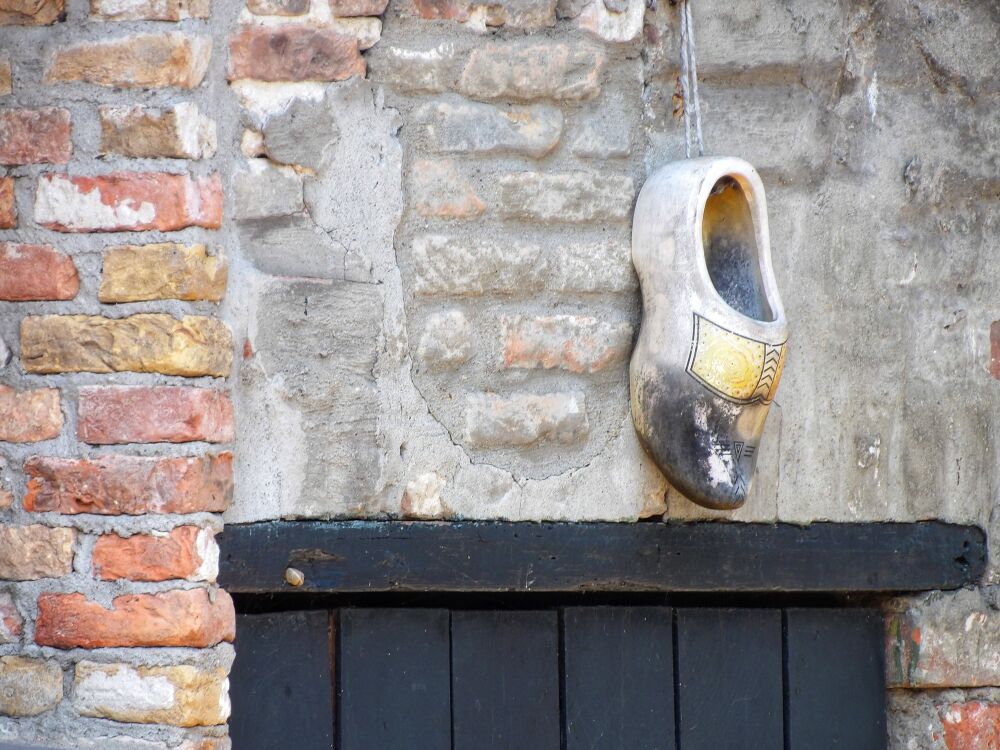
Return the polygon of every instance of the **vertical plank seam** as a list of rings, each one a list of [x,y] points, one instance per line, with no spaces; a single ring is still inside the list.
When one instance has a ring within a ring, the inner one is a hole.
[[[678,623],[678,612],[677,608],[671,608],[671,624],[673,667],[673,681],[674,685],[673,696],[673,705],[675,725],[674,729],[676,750],[682,750],[681,711],[681,694],[679,648]]]
[[[329,647],[330,656],[334,662],[331,672],[332,688],[332,699],[334,703],[332,714],[333,725],[331,735],[331,743],[333,750],[338,750],[343,744],[339,734],[342,723],[340,717],[341,703],[339,691],[341,682],[340,671],[342,663],[340,641],[341,636],[340,609],[336,609],[328,611]]]
[[[783,746],[784,750],[791,750],[790,722],[791,688],[790,677],[788,632],[789,634],[788,617],[787,609],[781,609],[782,666],[782,720]]]
[[[560,750],[567,750],[568,742],[568,714],[566,700],[566,682],[565,627],[564,608],[560,607],[557,611],[557,635],[559,693]]]
[[[449,677],[449,696],[450,746],[451,750],[455,750],[455,716],[454,709],[455,705],[454,694],[454,673],[453,644],[453,610],[448,609],[448,629],[449,647],[448,651],[449,663],[448,671]]]

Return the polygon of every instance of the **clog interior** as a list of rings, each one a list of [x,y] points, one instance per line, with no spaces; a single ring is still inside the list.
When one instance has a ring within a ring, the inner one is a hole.
[[[763,287],[758,248],[751,209],[744,190],[738,181],[727,176],[716,182],[706,202],[702,226],[702,238],[707,269],[714,287],[725,302],[743,315],[766,322],[775,320]]]

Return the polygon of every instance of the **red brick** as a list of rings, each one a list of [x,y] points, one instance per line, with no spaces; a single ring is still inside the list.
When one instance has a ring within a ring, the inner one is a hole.
[[[991,353],[991,358],[990,369],[991,375],[995,378],[1000,379],[1000,321],[996,321],[992,323],[990,331]]]
[[[55,438],[60,434],[63,424],[59,393],[58,389],[41,389],[18,391],[11,387],[0,385],[0,441],[20,443],[36,442]]]
[[[341,17],[379,16],[384,12],[388,4],[388,0],[328,0],[333,16]]]
[[[223,201],[221,183],[218,175],[194,178],[187,174],[119,172],[95,177],[46,174],[39,178],[34,210],[36,222],[48,228],[66,232],[176,230],[194,226],[215,229],[221,225]]]
[[[502,319],[504,365],[508,368],[557,368],[576,373],[594,373],[623,362],[630,352],[633,330],[628,322],[610,322],[587,316],[559,315],[535,318],[520,316]]]
[[[0,242],[0,301],[15,301],[69,300],[75,298],[79,290],[79,279],[76,267],[71,258],[47,245],[16,244]]]
[[[366,70],[365,62],[359,51],[357,38],[329,30],[297,25],[276,26],[243,26],[230,41],[229,80],[248,78],[265,81],[339,81],[355,76],[364,77]]]
[[[10,177],[0,177],[0,229],[9,229],[17,227],[17,218],[14,191],[14,178]]]
[[[111,455],[88,460],[36,456],[25,461],[25,470],[29,478],[24,504],[26,510],[34,512],[56,512],[69,514],[134,515],[149,513],[170,513],[221,512],[227,509],[231,501],[233,486],[232,453],[206,456],[162,458]]]
[[[182,387],[85,387],[80,390],[78,436],[81,441],[91,444],[108,444],[203,441],[216,443],[231,442],[234,438],[232,403],[226,394],[212,390]]]
[[[11,166],[44,163],[67,163],[72,153],[70,112],[65,109],[48,107],[36,109],[13,109],[0,111],[0,164]]]
[[[981,701],[974,701],[966,703],[956,703],[941,708],[940,715],[944,731],[944,742],[947,750],[1000,750],[1000,704]]]
[[[212,531],[194,526],[182,526],[174,529],[167,535],[150,535],[138,534],[125,538],[112,534],[101,535],[96,542],[93,553],[93,565],[95,576],[103,580],[129,579],[134,581],[153,582],[177,579],[214,581],[217,574],[218,560],[218,550]]]
[[[58,648],[147,647],[183,647],[206,648],[234,638],[235,614],[231,598],[222,590],[216,591],[213,603],[206,588],[153,594],[137,594],[115,597],[110,610],[80,594],[42,593],[38,600],[39,611],[35,632],[35,643]]]

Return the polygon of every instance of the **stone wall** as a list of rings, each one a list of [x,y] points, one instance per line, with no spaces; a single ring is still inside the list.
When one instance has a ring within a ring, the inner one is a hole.
[[[0,738],[112,748],[112,737],[140,740],[139,747],[222,747],[232,620],[229,598],[214,586],[214,534],[222,523],[282,518],[543,519],[632,521],[652,517],[796,522],[942,519],[997,528],[1000,276],[990,254],[998,237],[997,8],[987,3],[779,0],[693,3],[707,153],[743,156],[760,169],[768,193],[773,261],[791,326],[791,350],[746,507],[728,516],[700,509],[669,489],[638,445],[628,411],[627,362],[641,314],[629,248],[632,202],[650,171],[684,154],[676,6],[660,0],[261,0],[0,0],[0,363],[0,531],[0,685]],[[992,569],[983,589],[894,601],[886,610],[893,747],[970,749],[1000,725],[1000,681],[993,652],[1000,635]]]

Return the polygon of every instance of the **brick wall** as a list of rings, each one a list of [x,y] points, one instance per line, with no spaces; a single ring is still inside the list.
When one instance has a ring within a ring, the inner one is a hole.
[[[232,658],[233,605],[213,583],[220,523],[282,518],[565,519],[713,518],[669,489],[636,442],[628,410],[627,361],[641,313],[629,251],[631,206],[649,171],[683,155],[676,7],[638,0],[41,0],[0,0],[0,586],[0,737],[74,747],[225,748],[226,674]],[[997,233],[995,52],[1000,21],[986,5],[954,2],[694,2],[707,152],[744,156],[761,170],[767,190],[776,272],[792,327],[791,355],[760,454],[754,493],[734,520],[791,522],[944,519],[996,529],[1000,474],[995,440],[1000,401],[1000,267],[990,260]],[[886,606],[892,748],[957,750],[1000,743],[996,567],[982,589],[901,599]]]

